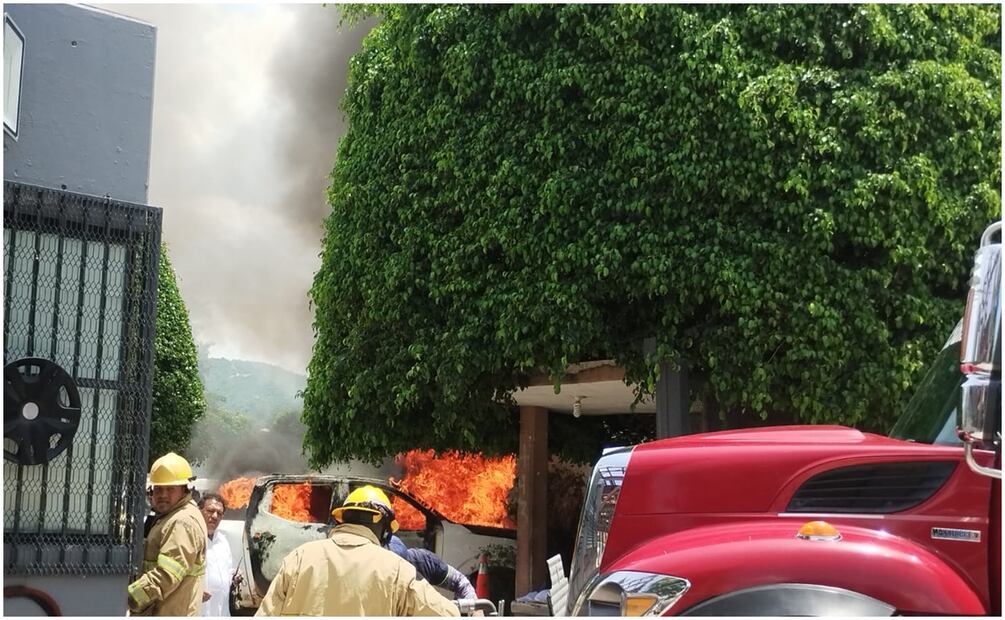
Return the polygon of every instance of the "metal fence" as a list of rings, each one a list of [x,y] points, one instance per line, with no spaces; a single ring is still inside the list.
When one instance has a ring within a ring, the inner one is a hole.
[[[145,507],[144,488],[150,421],[156,296],[161,224],[161,209],[10,182],[4,182],[4,574],[65,575],[136,573],[140,561]]]

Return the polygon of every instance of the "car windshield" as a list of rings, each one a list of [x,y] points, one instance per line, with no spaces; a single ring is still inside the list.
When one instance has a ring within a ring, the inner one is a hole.
[[[962,444],[956,434],[956,412],[960,397],[960,390],[964,377],[959,369],[961,329],[959,322],[922,381],[907,406],[890,433],[892,438],[931,444],[955,445]]]

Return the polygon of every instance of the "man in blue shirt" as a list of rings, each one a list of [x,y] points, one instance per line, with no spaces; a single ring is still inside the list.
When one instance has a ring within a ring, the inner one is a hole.
[[[449,565],[433,552],[423,548],[408,548],[399,537],[391,535],[387,548],[412,564],[419,576],[426,579],[430,584],[447,589],[452,591],[456,599],[474,599],[478,598],[475,590],[468,579],[456,569]]]

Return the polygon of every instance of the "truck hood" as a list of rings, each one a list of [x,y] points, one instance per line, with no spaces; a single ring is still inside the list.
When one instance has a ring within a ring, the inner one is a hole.
[[[799,484],[811,476],[830,469],[877,461],[958,460],[961,450],[957,447],[911,443],[840,426],[813,425],[746,429],[685,436],[639,445],[633,450],[618,503],[618,512],[626,514],[708,513],[749,513],[782,512]]]

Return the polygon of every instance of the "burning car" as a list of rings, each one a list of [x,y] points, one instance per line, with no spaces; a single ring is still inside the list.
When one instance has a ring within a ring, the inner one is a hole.
[[[330,510],[340,505],[352,490],[363,485],[373,485],[385,491],[392,500],[400,527],[398,535],[407,546],[430,549],[466,575],[475,571],[480,553],[490,546],[515,547],[515,531],[507,520],[494,524],[456,523],[437,510],[425,504],[393,481],[350,476],[274,474],[255,478],[240,478],[220,486],[220,493],[228,503],[229,512],[246,505],[243,521],[224,521],[220,527],[234,550],[240,578],[232,594],[231,608],[235,615],[251,614],[257,609],[285,557],[301,544],[326,537],[334,523]],[[239,546],[235,546],[236,528],[241,528]]]

